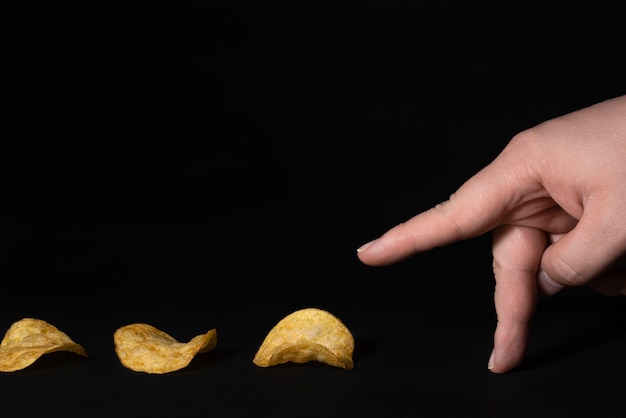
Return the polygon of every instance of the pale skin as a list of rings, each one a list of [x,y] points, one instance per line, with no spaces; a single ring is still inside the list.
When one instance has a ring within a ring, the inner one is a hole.
[[[569,286],[588,286],[606,296],[623,297],[626,293],[626,95],[616,97],[550,120],[517,134],[494,160],[464,183],[444,202],[392,228],[378,238],[360,247],[356,253],[363,263],[373,266],[384,266],[398,262],[417,253],[430,250],[493,231],[493,269],[496,282],[494,300],[498,319],[494,337],[494,347],[488,362],[488,369],[495,373],[506,373],[521,363],[527,346],[529,331],[539,296],[552,295]]]

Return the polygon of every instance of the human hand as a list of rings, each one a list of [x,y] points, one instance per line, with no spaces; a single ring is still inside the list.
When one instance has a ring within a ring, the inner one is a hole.
[[[539,294],[552,295],[567,286],[587,285],[607,296],[626,295],[626,96],[620,96],[545,122],[516,135],[493,161],[468,180],[446,201],[392,228],[380,237],[360,247],[357,252],[359,259],[369,266],[383,266],[398,262],[414,254],[493,231],[493,267],[496,283],[494,299],[498,321],[494,337],[494,348],[487,367],[494,373],[505,373],[520,364],[526,349],[530,326]]]

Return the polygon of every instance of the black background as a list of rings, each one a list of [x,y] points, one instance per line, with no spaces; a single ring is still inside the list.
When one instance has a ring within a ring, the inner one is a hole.
[[[24,370],[0,375],[1,416],[33,416],[55,411],[68,416],[177,416],[181,414],[233,416],[498,417],[625,417],[624,298],[604,298],[585,288],[570,289],[540,302],[525,363],[507,375],[493,375],[486,370],[495,322],[489,234],[422,254],[393,266],[373,269],[358,262],[356,248],[391,227],[447,198],[465,180],[493,159],[515,133],[542,121],[624,93],[623,36],[614,11],[598,3],[592,6],[513,4],[503,8],[445,2],[326,2],[304,3],[156,1],[146,5],[28,8],[8,14],[12,28],[5,51],[5,122],[0,229],[0,330],[27,316],[50,321],[89,351],[88,360],[70,353],[49,353]],[[355,336],[355,368],[350,372],[321,364],[287,365],[261,370],[251,360],[268,330],[286,314],[309,305],[325,309],[342,319]],[[216,327],[219,341],[215,351],[197,356],[187,368],[167,375],[147,375],[122,368],[114,353],[112,335],[116,328],[134,322],[149,322],[182,342]]]

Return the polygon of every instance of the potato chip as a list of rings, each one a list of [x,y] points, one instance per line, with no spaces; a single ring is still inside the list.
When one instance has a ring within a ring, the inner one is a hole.
[[[115,351],[123,366],[134,371],[155,374],[162,374],[172,372],[186,367],[197,353],[205,353],[215,348],[217,341],[216,329],[211,329],[207,333],[198,335],[186,343],[181,343],[166,333],[148,324],[142,323],[137,323],[120,327],[114,334]]]
[[[23,369],[35,362],[41,356],[48,353],[60,351],[67,351],[75,353],[84,357],[89,357],[84,347],[71,340],[66,334],[47,322],[39,319],[31,318],[25,318],[12,324],[6,333],[3,339],[0,343],[0,371],[5,372],[11,372]]]
[[[354,349],[354,338],[346,326],[336,317],[327,311],[316,308],[306,308],[293,312],[285,317],[274,326],[267,335],[257,352],[253,360],[254,364],[261,367],[267,367],[289,362],[298,363],[305,363],[311,361],[316,361],[348,370],[352,370],[354,366],[352,357]]]

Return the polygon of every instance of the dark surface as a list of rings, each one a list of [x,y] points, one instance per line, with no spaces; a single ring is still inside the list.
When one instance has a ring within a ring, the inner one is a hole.
[[[29,10],[20,15],[11,69],[8,124],[18,128],[3,153],[0,330],[27,316],[50,321],[89,351],[88,360],[70,353],[50,353],[22,371],[0,374],[1,416],[41,416],[55,411],[66,416],[193,416],[534,417],[624,417],[626,322],[624,299],[604,298],[584,288],[568,290],[540,302],[525,363],[507,375],[493,375],[486,370],[495,323],[489,235],[441,248],[386,268],[367,267],[356,259],[355,249],[399,222],[447,198],[454,189],[493,158],[516,132],[542,121],[625,92],[613,11],[599,7],[553,13],[528,5],[494,15],[468,7],[366,2],[358,6],[251,6],[241,2],[202,7],[191,2],[157,2],[150,7],[91,10]],[[286,314],[309,305],[329,310],[345,322],[356,338],[355,367],[351,372],[320,364],[290,365],[261,369],[252,364],[253,356],[269,329]],[[124,369],[114,353],[112,335],[117,327],[134,322],[149,322],[182,342],[216,327],[219,341],[214,351],[199,355],[183,370],[157,377]]]

